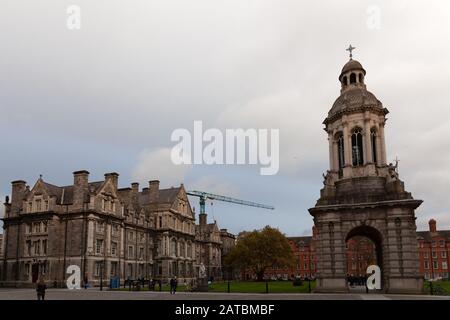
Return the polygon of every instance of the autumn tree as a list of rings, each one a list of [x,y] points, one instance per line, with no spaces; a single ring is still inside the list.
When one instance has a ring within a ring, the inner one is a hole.
[[[243,270],[249,270],[253,271],[259,281],[263,280],[266,269],[273,266],[284,267],[290,267],[295,263],[295,259],[288,241],[286,237],[277,229],[267,226],[261,230],[255,230],[251,232],[242,232],[237,239],[236,245],[227,255],[224,262],[226,266]]]

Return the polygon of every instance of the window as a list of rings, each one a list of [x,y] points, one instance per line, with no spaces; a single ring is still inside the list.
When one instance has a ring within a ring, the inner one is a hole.
[[[111,266],[110,275],[113,277],[117,275],[117,262],[111,262]]]
[[[373,130],[371,131],[371,135],[372,159],[373,163],[377,164],[377,148],[376,146],[377,142],[377,138],[375,130]]]
[[[42,243],[43,254],[46,255],[47,253],[47,240],[43,240]]]
[[[432,247],[436,247],[436,241],[432,241]]]
[[[141,247],[139,249],[139,259],[143,259],[144,255],[144,249],[145,248]]]
[[[355,129],[352,134],[351,141],[352,139],[352,158],[353,166],[359,166],[363,165],[363,144],[362,140],[363,140],[362,134],[360,129]]]
[[[95,265],[95,274],[97,277],[101,275],[102,271],[102,262],[96,262]]]
[[[444,240],[440,240],[439,242],[439,246],[442,247],[446,246],[445,245],[445,241]]]
[[[162,216],[160,216],[159,219],[159,228],[162,228],[163,223],[162,222]]]
[[[447,256],[446,251],[442,251],[441,254],[441,258],[447,258]]]
[[[40,233],[40,224],[38,221],[37,223],[33,223],[33,232],[36,233]]]
[[[32,233],[32,225],[31,224],[27,224],[26,227],[26,233],[28,234]]]
[[[344,160],[344,139],[342,134],[341,133],[338,137],[337,141],[338,149],[338,154],[339,170],[343,170],[341,169],[343,168],[345,163]]]
[[[128,277],[132,277],[133,273],[133,266],[130,262],[128,265],[127,272],[128,270]]]
[[[34,251],[35,255],[40,255],[40,241],[35,241],[34,244]]]
[[[437,252],[436,251],[432,251],[432,258],[437,258]]]
[[[129,246],[128,249],[128,258],[132,258],[134,254],[133,246]]]
[[[175,240],[172,240],[171,243],[170,251],[170,255],[175,256],[177,255],[177,244]]]
[[[117,244],[116,242],[112,242],[111,245],[111,255],[115,256],[117,252]]]
[[[47,211],[49,210],[49,204],[48,200],[45,200],[44,205],[44,210]]]
[[[26,250],[28,256],[31,256],[32,254],[32,245],[31,240],[27,240],[26,243],[26,248],[27,252]]]
[[[350,78],[350,84],[356,83],[356,75],[355,73],[351,73]]]
[[[437,261],[433,261],[433,269],[438,269],[438,262]]]
[[[424,258],[428,258],[429,257],[428,252],[427,250],[425,253],[424,251]]]
[[[446,261],[442,261],[442,269],[447,270],[448,266]]]
[[[129,232],[129,240],[133,240],[134,235],[133,232]]]
[[[424,269],[429,269],[429,262],[428,261],[424,261]]]
[[[348,76],[344,76],[343,79],[343,84],[346,86],[348,84],[347,77]]]
[[[48,229],[48,223],[47,222],[43,222],[42,225],[43,232],[46,233]]]
[[[36,211],[39,211],[37,212],[41,211],[42,207],[41,201],[42,203],[41,199],[37,199],[36,202]]]
[[[101,254],[103,251],[103,240],[99,239],[97,239],[96,242],[96,254]]]

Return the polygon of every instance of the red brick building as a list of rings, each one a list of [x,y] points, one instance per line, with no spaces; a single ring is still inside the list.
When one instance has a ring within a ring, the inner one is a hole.
[[[436,221],[432,218],[429,222],[429,231],[423,231],[417,232],[418,236],[420,264],[420,271],[424,276],[425,279],[429,279],[442,278],[447,279],[449,278],[450,252],[450,230],[446,230],[438,231],[436,225]]]
[[[436,221],[432,218],[429,222],[429,231],[418,231],[417,236],[419,249],[420,271],[426,279],[444,278],[445,279],[449,278],[450,254],[450,230],[446,230],[438,231],[436,227]],[[317,262],[315,252],[314,242],[316,234],[313,226],[313,236],[293,237],[287,237],[290,244],[296,260],[296,264],[290,268],[278,268],[277,266],[267,269],[266,274],[266,278],[277,279],[292,279],[296,277],[305,278],[309,277],[314,278],[316,273]],[[346,246],[347,268],[347,274],[351,276],[364,276],[369,265],[377,264],[376,252],[374,243],[369,239],[365,237],[355,237],[348,240]],[[245,278],[252,278],[249,274]]]

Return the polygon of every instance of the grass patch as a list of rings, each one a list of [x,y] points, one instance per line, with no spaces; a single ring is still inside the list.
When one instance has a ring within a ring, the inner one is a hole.
[[[301,286],[294,286],[292,281],[268,281],[268,289],[269,293],[309,293],[308,281],[303,281]],[[230,293],[266,293],[266,282],[250,281],[230,281]],[[228,282],[214,282],[209,285],[209,292],[220,292],[224,293],[228,292]],[[186,287],[180,284],[177,288],[177,292],[185,292]],[[166,292],[170,291],[169,285],[163,285],[160,291]],[[129,291],[128,287],[124,288],[123,286],[119,288],[111,290],[118,291]],[[314,290],[316,284],[315,281],[311,281],[311,290]],[[149,291],[148,286],[143,286],[140,291]],[[153,291],[159,292],[159,288],[157,285]],[[132,287],[132,291],[134,291]]]
[[[432,284],[433,291],[433,295],[450,295],[450,280],[440,280],[438,281],[433,281]],[[431,294],[430,281],[425,281],[424,286],[424,290],[426,294]]]
[[[292,281],[267,281],[268,289],[268,293],[309,293],[308,281],[303,281],[301,286],[294,286]],[[230,281],[230,292],[243,293],[266,293],[266,282],[248,281]],[[216,282],[209,285],[209,292],[228,292],[228,282]],[[315,286],[315,281],[311,281],[311,290],[314,290]]]

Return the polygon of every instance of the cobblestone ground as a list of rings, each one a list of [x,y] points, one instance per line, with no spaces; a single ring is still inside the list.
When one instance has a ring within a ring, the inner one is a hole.
[[[48,289],[46,295],[46,300],[327,300],[331,299],[336,300],[414,300],[445,299],[450,300],[450,296],[391,295],[358,293],[344,294],[263,294],[227,293],[185,293],[181,292],[171,296],[168,292],[136,292],[99,290],[95,288],[86,290]],[[32,289],[14,289],[0,288],[0,300],[32,300],[36,299],[36,292]]]

